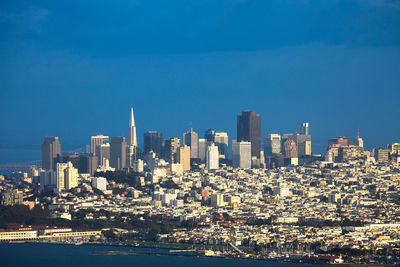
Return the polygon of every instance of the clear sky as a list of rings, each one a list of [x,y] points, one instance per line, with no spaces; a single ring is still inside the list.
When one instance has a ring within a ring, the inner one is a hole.
[[[262,134],[297,132],[301,122],[306,121],[310,123],[314,152],[321,153],[325,151],[328,138],[342,135],[354,137],[359,129],[368,149],[400,140],[400,0],[262,0],[256,1],[234,0],[161,1],[157,0],[114,1],[34,1],[2,0],[0,7],[0,163],[40,159],[40,146],[45,135],[59,135],[64,151],[79,148],[90,142],[90,136],[100,133],[111,136],[127,136],[130,107],[134,108],[139,144],[145,131],[154,130],[161,131],[165,137],[174,136],[181,138],[191,123],[201,136],[208,127],[228,132],[231,140],[236,138],[236,115],[243,110],[256,110],[262,117]]]

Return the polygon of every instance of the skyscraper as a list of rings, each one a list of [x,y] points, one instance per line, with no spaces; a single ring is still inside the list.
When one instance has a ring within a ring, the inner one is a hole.
[[[207,141],[214,142],[214,139],[215,133],[214,129],[210,128],[205,132],[204,137],[206,140]]]
[[[191,167],[190,165],[191,157],[191,149],[189,146],[185,145],[183,147],[179,147],[177,155],[177,162],[181,164],[182,164],[183,170],[185,171],[189,171]]]
[[[69,163],[68,161],[67,166],[64,171],[65,185],[65,189],[69,190],[78,186],[78,170],[75,168],[74,167],[70,161]]]
[[[90,152],[96,155],[96,146],[98,145],[105,144],[109,143],[109,138],[110,137],[99,134],[100,135],[92,136],[91,139],[91,148]]]
[[[79,155],[79,173],[87,173],[91,175],[93,175],[94,174],[96,169],[97,169],[98,164],[98,160],[97,156],[96,156],[91,153],[83,153]]]
[[[213,144],[215,143],[211,143],[207,148],[206,155],[206,166],[209,171],[212,170],[218,169],[219,167],[219,158],[218,147]]]
[[[311,156],[311,136],[309,133],[309,126],[308,122],[303,122],[300,127],[299,134],[297,134],[295,139],[297,146],[298,157]]]
[[[125,168],[126,160],[126,144],[125,137],[113,137],[111,138],[110,149],[110,166],[118,170]]]
[[[303,122],[305,123],[302,123],[300,127],[299,134],[305,135],[309,135],[309,127],[308,122]]]
[[[195,133],[191,127],[190,130],[183,135],[183,143],[188,146],[190,147],[190,158],[192,159],[196,159],[199,157],[198,154],[198,135],[196,132]]]
[[[281,138],[280,134],[266,134],[264,138],[264,153],[265,157],[270,157],[275,155],[281,153]]]
[[[56,166],[55,165],[60,157],[61,157],[61,145],[58,137],[46,137],[44,138],[44,142],[42,145],[42,168],[48,170],[50,169],[55,170]]]
[[[229,142],[228,135],[226,132],[216,132],[214,136],[214,142],[217,147],[218,147],[219,155],[222,158],[228,159],[228,146]]]
[[[199,138],[198,141],[198,157],[201,161],[205,161],[206,157],[207,146],[207,142],[205,138]]]
[[[237,116],[237,142],[246,141],[251,142],[251,155],[260,158],[261,136],[260,138],[261,132],[261,116],[254,111],[243,111],[242,114]]]
[[[107,144],[103,144],[99,145],[96,146],[96,155],[98,159],[98,161],[97,165],[99,165],[103,166],[105,162],[103,161],[106,160],[110,161],[110,145],[108,142]]]
[[[251,148],[251,143],[246,141],[236,142],[238,141],[234,140],[232,142],[232,164],[234,168],[251,168],[251,152],[252,146]]]
[[[174,164],[177,160],[177,156],[176,155],[177,151],[180,146],[180,141],[178,138],[174,137],[169,137],[171,138],[167,138],[165,142],[165,159],[170,162]]]
[[[151,131],[144,133],[144,154],[146,154],[151,151],[152,151],[156,154],[158,158],[161,158],[162,154],[162,149],[163,139],[162,134],[155,131]]]
[[[291,139],[287,139],[284,143],[283,145],[284,149],[284,153],[283,153],[285,158],[297,158],[298,156],[297,146],[295,141]]]
[[[68,166],[72,166],[72,163],[68,162],[70,163],[57,163],[56,166],[56,187],[58,190],[62,190],[65,189],[65,169],[69,168],[68,167]]]
[[[134,117],[133,108],[131,108],[130,120],[129,125],[128,142],[127,146],[125,142],[125,149],[126,149],[123,154],[125,154],[124,158],[124,162],[121,166],[123,165],[125,168],[125,166],[129,168],[133,167],[134,163],[134,161],[138,159],[140,154],[140,150],[137,141],[136,129]],[[110,160],[110,165],[111,163],[111,158]],[[115,167],[111,165],[111,166],[115,168]]]
[[[136,129],[134,117],[133,108],[131,108],[130,122],[129,125],[128,143],[128,145],[132,145],[136,146],[138,145],[137,142]]]

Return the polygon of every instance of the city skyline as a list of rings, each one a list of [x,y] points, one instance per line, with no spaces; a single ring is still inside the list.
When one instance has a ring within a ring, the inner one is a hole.
[[[129,265],[170,266],[234,265],[239,266],[295,264],[300,267],[312,264],[400,266],[400,0],[228,0],[170,1],[154,0],[38,1],[0,0],[0,241],[8,254],[0,260],[0,265],[54,265],[65,263],[74,255],[73,265]]]
[[[324,140],[320,137],[319,138],[313,134],[313,140],[312,144],[313,150],[313,154],[323,154],[326,152],[328,145],[328,140],[336,137],[345,136],[350,138],[350,144],[361,133],[357,127],[356,132],[353,136],[349,135],[334,135],[328,136],[328,138]],[[57,136],[62,142],[64,152],[86,152],[86,146],[91,145],[91,137],[85,138],[89,140],[85,143],[81,143],[75,144],[67,138]],[[285,132],[277,130],[275,131],[263,131],[263,118],[261,115],[261,137],[260,150],[264,150],[264,137],[268,134],[279,134],[283,136],[285,134],[293,134],[295,135],[301,131],[301,128],[304,121],[299,122],[294,126],[285,128],[288,129],[290,128],[294,130],[290,132]],[[221,128],[207,128],[207,130],[201,131],[193,127],[193,131],[197,133],[199,139],[203,138],[208,129],[213,129],[217,132],[227,132],[230,139],[228,145],[228,156],[230,159],[232,152],[232,141],[237,138],[237,120],[236,123],[236,129],[230,132]],[[129,121],[129,131],[126,131],[126,126],[128,123],[125,123],[125,132],[119,135],[111,135],[103,132],[95,133],[91,136],[101,135],[105,134],[105,137],[118,137],[120,136],[125,138],[128,143],[128,141],[132,127],[130,125],[133,125],[134,131],[136,136],[136,128],[135,121],[133,118],[133,112],[138,113],[132,109],[134,108],[129,108],[130,114],[131,114],[129,119],[125,118],[126,122]],[[139,127],[138,134],[141,138],[135,140],[140,148],[144,150],[145,144],[143,137],[146,133],[157,132],[163,135],[163,131],[144,130]],[[368,142],[365,137],[361,134],[361,138],[366,142],[365,148],[369,150],[380,147],[386,147],[386,145],[397,141],[395,139],[387,143],[374,146]],[[22,163],[32,161],[38,161],[40,157],[38,158],[33,158],[25,160],[4,162],[0,160],[0,164],[15,163]],[[164,138],[173,138],[175,137],[181,140],[181,145],[183,145],[183,139],[182,135],[188,130],[183,130],[182,133],[175,136],[167,136]],[[311,127],[310,133],[314,133],[314,127],[311,122],[307,121],[307,131],[309,123]],[[33,148],[28,146],[27,150],[31,150],[36,151]],[[244,110],[243,112],[248,112],[248,110]],[[41,153],[40,150],[35,152]],[[314,143],[316,139],[318,143]],[[192,127],[192,122],[189,123]],[[240,115],[240,112],[236,113]]]

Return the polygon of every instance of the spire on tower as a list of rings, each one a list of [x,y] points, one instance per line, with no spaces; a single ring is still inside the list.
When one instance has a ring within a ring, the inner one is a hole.
[[[135,126],[134,116],[133,112],[133,108],[131,108],[130,123],[130,127]]]
[[[137,146],[136,128],[134,119],[133,108],[131,108],[130,122],[129,127],[128,144],[129,145]]]

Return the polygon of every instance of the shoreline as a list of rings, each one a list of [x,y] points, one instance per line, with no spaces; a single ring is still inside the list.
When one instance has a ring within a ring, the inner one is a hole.
[[[252,256],[245,257],[241,256],[219,255],[191,254],[180,254],[168,252],[139,251],[138,251],[93,251],[92,254],[95,255],[124,255],[128,254],[139,255],[153,255],[174,257],[175,256],[209,258],[232,259],[249,260],[253,260],[278,263],[308,264],[310,265],[333,266],[331,265],[340,266],[374,266],[385,267],[398,266],[398,264],[367,263],[347,263],[345,262],[341,263],[319,262],[313,262],[302,259],[297,260],[293,259],[284,260],[280,259],[252,257]],[[149,249],[172,250],[180,250],[175,247],[161,247],[141,245],[119,244],[96,243],[84,242],[69,243],[65,242],[43,242],[21,241],[15,242],[1,242],[7,244],[19,244],[23,243],[30,244],[42,244],[59,245],[80,246],[119,247],[134,248]],[[182,252],[185,250],[181,248]]]

